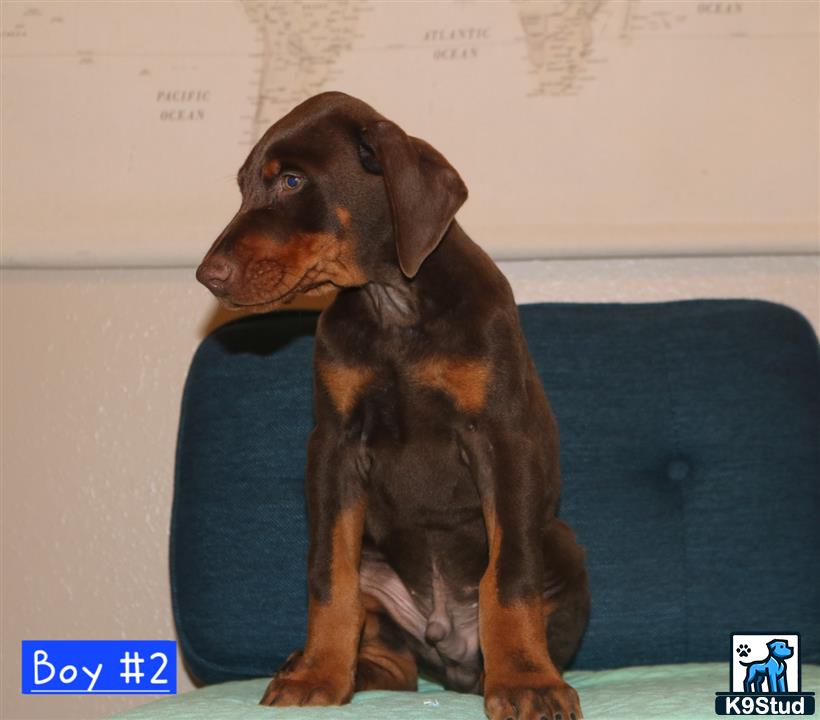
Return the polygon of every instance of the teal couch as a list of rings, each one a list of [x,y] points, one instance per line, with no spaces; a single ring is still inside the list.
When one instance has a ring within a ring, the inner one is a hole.
[[[804,690],[820,689],[820,470],[820,363],[817,340],[809,324],[793,310],[766,302],[727,300],[647,304],[538,304],[519,307],[525,334],[560,425],[563,488],[560,515],[571,523],[587,551],[592,597],[590,625],[568,678],[579,690],[587,718],[714,717],[714,692],[727,690],[732,632],[800,632]],[[419,693],[360,693],[348,707],[303,711],[255,707],[267,677],[304,639],[306,613],[306,529],[302,490],[306,440],[311,428],[311,359],[316,313],[287,312],[240,320],[220,328],[203,341],[193,360],[182,403],[171,536],[171,578],[178,639],[191,675],[211,687],[146,705],[121,716],[132,718],[375,717],[483,718],[481,698],[445,692],[426,682]]]

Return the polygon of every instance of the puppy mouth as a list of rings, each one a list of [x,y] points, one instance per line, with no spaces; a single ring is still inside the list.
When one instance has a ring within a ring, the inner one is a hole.
[[[313,267],[304,272],[297,282],[279,294],[266,299],[247,302],[233,299],[227,295],[219,296],[218,300],[227,310],[242,311],[250,311],[254,313],[260,313],[290,304],[301,294],[319,294],[340,288],[329,279],[313,277],[317,273]]]

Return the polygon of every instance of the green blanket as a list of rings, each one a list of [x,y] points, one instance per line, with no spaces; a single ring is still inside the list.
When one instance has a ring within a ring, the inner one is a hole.
[[[375,691],[356,693],[351,704],[343,707],[279,709],[258,706],[258,702],[267,684],[267,678],[217,685],[149,703],[116,716],[128,720],[272,720],[331,720],[347,718],[359,720],[383,720],[394,718],[405,720],[481,720],[485,717],[481,697],[444,691],[432,682],[420,681],[418,693]],[[567,673],[567,679],[579,692],[586,720],[615,720],[622,718],[633,720],[714,720],[715,691],[727,691],[728,669],[725,664],[683,664],[659,666],[637,667],[595,672],[581,671]],[[802,691],[820,692],[820,666],[803,666]]]

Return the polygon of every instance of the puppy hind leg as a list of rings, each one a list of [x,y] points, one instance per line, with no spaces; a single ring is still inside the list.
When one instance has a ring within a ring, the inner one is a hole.
[[[418,670],[415,657],[405,643],[401,629],[386,615],[368,607],[364,624],[357,663],[355,683],[355,691],[383,689],[417,691]]]
[[[571,529],[560,520],[553,520],[545,536],[545,577],[548,583],[544,603],[547,631],[547,643],[551,659],[558,669],[563,671],[575,656],[588,621],[590,606],[590,600],[583,548],[578,544]]]

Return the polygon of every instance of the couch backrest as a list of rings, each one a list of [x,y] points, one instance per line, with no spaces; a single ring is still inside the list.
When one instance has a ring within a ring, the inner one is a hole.
[[[731,631],[801,632],[805,661],[820,661],[820,366],[816,336],[803,318],[785,307],[754,301],[693,301],[642,305],[539,304],[519,308],[527,340],[560,425],[563,490],[560,512],[574,527],[587,552],[592,594],[592,618],[574,667],[583,668],[727,659]],[[218,329],[202,343],[192,363],[182,403],[171,541],[171,570],[174,608],[181,648],[193,673],[205,682],[268,674],[303,643],[306,617],[306,535],[303,481],[306,441],[311,428],[311,357],[316,314],[288,312],[238,321]]]

